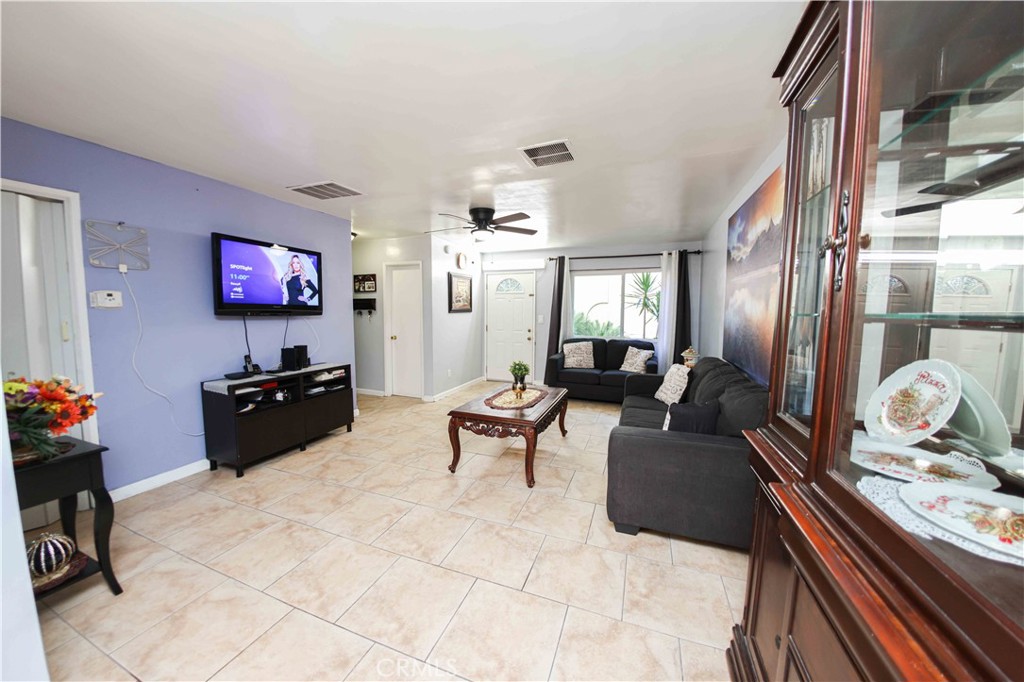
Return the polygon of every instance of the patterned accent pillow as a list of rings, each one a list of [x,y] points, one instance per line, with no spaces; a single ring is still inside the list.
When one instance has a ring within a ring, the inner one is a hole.
[[[594,369],[593,343],[589,341],[583,342],[567,343],[563,345],[563,350],[565,357],[564,368],[568,369],[572,368],[577,369]]]
[[[621,371],[646,373],[646,363],[654,354],[654,350],[644,350],[631,346],[627,350],[622,366],[619,368]]]
[[[669,405],[677,403],[685,390],[688,379],[689,368],[681,364],[673,364],[666,374],[661,385],[655,394],[655,398]]]

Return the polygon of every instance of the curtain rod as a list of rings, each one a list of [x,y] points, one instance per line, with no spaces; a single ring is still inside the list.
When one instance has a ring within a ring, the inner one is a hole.
[[[567,257],[567,260],[581,260],[598,259],[621,258],[644,257],[662,256],[661,252],[657,253],[637,254],[602,256],[572,257]],[[701,250],[697,250],[693,251],[687,251],[687,255],[700,255],[704,252]],[[547,261],[554,261],[558,259],[557,257],[548,257]]]

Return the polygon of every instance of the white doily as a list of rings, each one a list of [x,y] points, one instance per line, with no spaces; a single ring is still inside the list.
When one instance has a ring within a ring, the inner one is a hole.
[[[926,539],[938,539],[942,540],[985,558],[1024,567],[1024,558],[1010,555],[992,550],[980,544],[946,530],[926,520],[908,508],[899,496],[898,490],[907,483],[880,476],[868,476],[857,482],[857,489],[902,528],[913,534]]]
[[[993,463],[1007,471],[1015,474],[1019,476],[1024,476],[1024,450],[1011,447],[1010,452],[1005,455],[996,457],[982,454],[968,442],[962,439],[951,439],[945,442],[969,453],[975,454]]]

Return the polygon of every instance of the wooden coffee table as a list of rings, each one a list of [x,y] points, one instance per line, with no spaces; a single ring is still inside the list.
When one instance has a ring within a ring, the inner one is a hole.
[[[563,437],[567,434],[564,424],[568,401],[566,389],[561,388],[547,388],[548,394],[537,405],[524,409],[497,409],[489,407],[484,402],[490,395],[480,397],[450,411],[449,435],[453,452],[453,459],[448,471],[454,473],[460,460],[461,452],[459,429],[463,428],[479,435],[497,438],[521,436],[526,440],[525,469],[527,487],[533,488],[535,483],[533,468],[537,437],[558,417],[560,430]]]

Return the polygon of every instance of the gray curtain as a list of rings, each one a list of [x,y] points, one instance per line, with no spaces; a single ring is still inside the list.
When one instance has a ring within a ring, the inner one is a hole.
[[[549,321],[549,329],[547,358],[559,352],[561,339],[561,327],[563,312],[564,287],[566,267],[566,256],[561,256],[556,259],[554,284]],[[551,386],[557,377],[550,376],[546,366],[544,380],[545,385]]]
[[[679,251],[677,281],[678,291],[675,299],[676,311],[675,316],[674,347],[677,358],[673,358],[671,362],[678,362],[678,355],[684,351],[692,345],[688,258],[690,253],[686,250]]]

